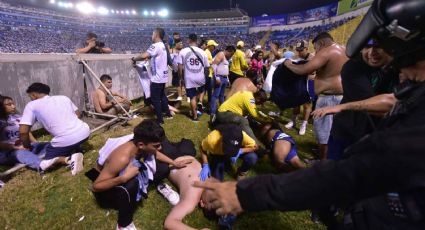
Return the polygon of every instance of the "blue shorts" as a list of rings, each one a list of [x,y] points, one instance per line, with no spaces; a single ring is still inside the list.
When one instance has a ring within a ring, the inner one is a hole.
[[[290,164],[290,160],[292,160],[296,155],[297,157],[297,151],[296,147],[295,142],[292,138],[292,137],[285,133],[281,131],[277,131],[271,141],[271,149],[273,150],[275,142],[276,141],[280,140],[284,140],[287,141],[291,143],[291,148],[284,161],[285,163]]]
[[[199,86],[201,87],[190,88],[186,89],[186,93],[187,97],[191,98],[191,99],[196,96],[197,96],[205,91],[205,86]]]
[[[69,146],[61,147],[53,147],[50,142],[46,147],[46,155],[44,159],[51,159],[57,157],[66,157],[71,155],[76,152],[82,152],[82,150],[80,146],[82,144],[86,141],[88,140],[88,136],[87,138],[75,144]]]

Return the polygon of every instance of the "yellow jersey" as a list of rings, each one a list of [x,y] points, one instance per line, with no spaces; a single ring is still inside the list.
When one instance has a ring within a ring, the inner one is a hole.
[[[222,142],[222,136],[219,131],[215,130],[211,132],[210,132],[208,136],[201,142],[201,146],[202,150],[208,154],[215,155],[224,155],[223,151]],[[255,147],[256,143],[254,139],[249,136],[243,131],[242,132],[243,136],[242,143],[242,148],[249,147]]]
[[[244,71],[248,69],[248,64],[246,63],[245,56],[244,52],[239,49],[238,48],[232,57],[232,62],[230,66],[230,72],[232,72],[238,75],[244,76]]]
[[[228,111],[239,115],[242,116],[250,115],[257,120],[265,122],[269,122],[270,120],[271,119],[261,117],[258,113],[253,93],[249,91],[239,91],[234,94],[229,98],[218,108],[218,112],[224,112]]]

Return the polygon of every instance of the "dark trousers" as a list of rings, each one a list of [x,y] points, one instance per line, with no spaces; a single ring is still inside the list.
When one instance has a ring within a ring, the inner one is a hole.
[[[119,186],[116,186],[108,190],[100,192],[93,192],[94,195],[99,206],[106,209],[113,209],[118,211],[118,220],[117,222],[120,227],[125,227],[133,222],[133,216],[136,209],[138,203],[136,201],[139,184],[138,180],[134,177],[126,183]],[[94,169],[85,174],[94,182],[98,175],[93,175],[94,174],[100,174]],[[90,172],[93,174],[91,175],[87,175]]]
[[[154,107],[157,118],[157,122],[159,123],[163,123],[163,117],[162,113],[164,112],[165,113],[169,116],[171,116],[168,106],[168,100],[165,94],[165,83],[156,83],[152,82],[150,87],[151,91],[151,100],[152,104]]]
[[[235,80],[239,78],[244,77],[243,75],[239,75],[233,72],[230,72],[228,78],[229,76],[230,85],[232,85]]]
[[[211,176],[221,181],[224,181],[224,173],[226,164],[230,163],[226,157],[224,156],[210,155],[209,162],[211,166]],[[241,158],[242,158],[243,162],[240,168],[238,168],[238,172],[246,172],[252,168],[256,163],[258,159],[258,155],[254,152],[250,152],[252,153],[247,153],[243,154]]]
[[[208,77],[210,76],[206,74],[205,79],[205,90],[207,93],[207,98],[208,96],[207,102],[210,103],[211,103],[212,91],[212,77]]]
[[[82,144],[88,140],[88,136],[87,138],[75,144],[69,146],[61,147],[53,147],[50,142],[46,147],[46,154],[44,159],[52,159],[56,157],[64,157],[71,156],[73,153],[80,152],[82,153],[83,151],[81,147]]]

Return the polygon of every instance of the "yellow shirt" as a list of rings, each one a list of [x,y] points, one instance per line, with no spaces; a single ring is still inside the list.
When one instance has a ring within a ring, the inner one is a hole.
[[[222,142],[222,136],[219,131],[215,130],[211,132],[210,132],[208,136],[202,141],[201,146],[203,151],[207,152],[207,154],[216,155],[224,155],[223,151]],[[254,139],[253,139],[249,136],[243,131],[242,130],[243,137],[242,144],[242,148],[249,147],[255,147],[256,143]]]
[[[218,112],[224,112],[228,111],[239,115],[242,116],[250,115],[257,120],[266,122],[270,121],[269,119],[265,118],[259,116],[255,102],[255,99],[253,93],[249,91],[239,91],[234,94],[229,98],[218,108]]]
[[[209,68],[209,77],[211,78],[213,74],[212,64],[213,60],[212,55],[209,49],[205,49],[205,52],[207,56],[210,67]]]
[[[243,70],[244,71],[248,69],[248,66],[245,59],[245,55],[244,52],[239,49],[238,48],[232,57],[232,62],[230,66],[230,71],[234,73],[239,75],[244,76]]]

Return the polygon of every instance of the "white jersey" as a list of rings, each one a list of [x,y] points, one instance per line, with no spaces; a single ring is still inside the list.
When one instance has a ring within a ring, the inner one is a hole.
[[[151,81],[155,83],[167,83],[168,81],[168,71],[167,58],[167,54],[165,46],[163,42],[159,42],[152,44],[148,50],[147,51],[151,57],[151,64],[152,76]]]
[[[204,67],[210,67],[209,62],[205,51],[197,47],[192,46],[193,49],[199,57],[199,58],[194,53],[189,47],[185,48],[180,51],[178,60],[178,64],[182,64],[184,67],[184,73],[185,87],[189,89],[189,88],[193,88],[200,87],[205,85],[205,78]],[[201,62],[199,59],[203,60],[201,64]]]
[[[170,56],[172,60],[173,65],[172,68],[174,72],[178,72],[178,61],[179,53],[170,53]]]
[[[20,139],[19,128],[19,123],[21,119],[21,115],[17,114],[11,114],[13,115],[8,115],[7,120],[0,120],[0,143],[5,143],[15,145],[17,141],[21,140]]]
[[[49,96],[47,95],[42,98],[29,102],[25,107],[20,124],[32,126],[37,120],[53,137],[50,144],[54,147],[66,147],[77,143],[87,138],[90,134],[90,129],[88,125],[78,118],[75,113],[78,109],[67,96]]]

